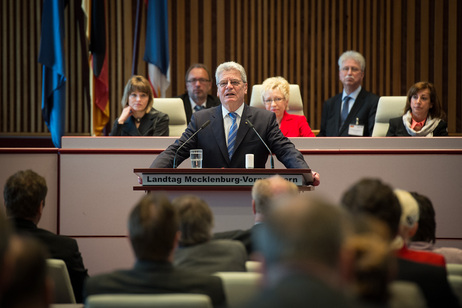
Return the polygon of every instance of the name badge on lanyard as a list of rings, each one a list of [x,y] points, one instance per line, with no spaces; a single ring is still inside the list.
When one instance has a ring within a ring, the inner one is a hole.
[[[348,134],[354,136],[363,136],[364,134],[364,125],[359,125],[359,118],[356,118],[356,124],[351,124],[349,125]]]

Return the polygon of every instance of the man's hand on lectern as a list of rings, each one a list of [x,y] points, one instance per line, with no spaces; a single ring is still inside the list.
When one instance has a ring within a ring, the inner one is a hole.
[[[312,171],[313,185],[314,186],[318,186],[320,183],[320,177],[319,173],[318,173],[314,171]]]

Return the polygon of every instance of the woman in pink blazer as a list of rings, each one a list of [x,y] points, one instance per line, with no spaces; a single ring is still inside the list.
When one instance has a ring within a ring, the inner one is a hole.
[[[290,89],[289,84],[283,77],[272,77],[265,80],[262,85],[262,100],[266,109],[275,113],[280,129],[284,136],[289,137],[315,137],[314,133],[311,130],[305,116],[288,114],[286,110],[288,110],[289,94]]]

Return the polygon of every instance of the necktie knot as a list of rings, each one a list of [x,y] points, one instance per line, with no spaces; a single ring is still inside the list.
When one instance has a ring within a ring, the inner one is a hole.
[[[193,107],[195,108],[194,109],[196,112],[201,110],[205,108],[206,107],[202,106],[197,105]]]

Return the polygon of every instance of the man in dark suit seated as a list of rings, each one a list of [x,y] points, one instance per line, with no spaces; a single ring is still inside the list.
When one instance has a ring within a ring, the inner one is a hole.
[[[190,149],[203,149],[203,168],[245,168],[245,154],[254,154],[254,168],[265,168],[268,157],[268,150],[251,127],[250,122],[274,154],[288,168],[309,168],[302,155],[290,140],[281,133],[274,113],[266,110],[250,107],[244,103],[244,98],[248,88],[246,72],[240,64],[233,62],[225,62],[218,66],[216,73],[217,86],[221,105],[213,108],[207,109],[194,113],[187,128],[180,138],[157,157],[150,168],[172,168],[176,157],[176,167],[184,160],[188,158]],[[319,174],[313,172],[313,185],[319,185]],[[186,143],[185,143],[194,133],[198,133]],[[204,127],[209,121],[210,125]]]
[[[136,262],[134,268],[125,270],[118,270],[110,273],[94,276],[88,279],[85,286],[85,297],[96,294],[115,294],[119,293],[138,294],[160,294],[183,293],[195,293],[208,295],[215,307],[227,306],[221,279],[218,277],[175,268],[172,264],[174,252],[180,238],[178,213],[170,203],[166,197],[152,193],[143,197],[130,213],[128,224],[130,241],[136,257]]]
[[[379,97],[363,89],[361,85],[364,77],[365,67],[366,63],[364,57],[359,53],[355,51],[346,51],[340,57],[338,61],[339,69],[339,77],[344,87],[343,92],[338,94],[324,102],[322,111],[321,126],[318,136],[336,137],[351,136],[371,136],[375,122],[375,118]]]
[[[362,179],[347,190],[342,197],[342,205],[354,215],[369,215],[385,223],[388,227],[392,238],[398,236],[401,216],[401,206],[398,199],[389,185],[383,183],[378,179]],[[416,283],[420,288],[425,297],[428,307],[460,307],[458,300],[455,296],[448,281],[445,268],[412,261],[397,256],[397,272],[396,279]],[[394,248],[392,243],[390,243],[390,249]]]
[[[269,178],[257,180],[252,188],[252,209],[254,216],[254,224],[250,229],[244,230],[234,230],[215,233],[213,236],[214,239],[229,239],[241,241],[246,248],[249,259],[254,250],[254,246],[252,242],[252,234],[263,225],[266,216],[269,211],[271,206],[275,199],[284,195],[287,196],[293,196],[298,194],[298,189],[295,184],[286,180],[278,175],[276,175]]]
[[[57,235],[47,230],[39,228],[37,226],[42,216],[45,204],[45,199],[47,192],[47,186],[44,178],[30,169],[25,171],[20,171],[9,177],[4,187],[4,198],[7,216],[10,218],[17,232],[28,234],[38,239],[44,244],[48,251],[50,258],[61,259],[66,263],[74,293],[77,302],[82,302],[82,293],[84,280],[88,275],[83,263],[82,257],[76,240],[65,236]]]
[[[187,71],[185,77],[187,92],[179,96],[183,101],[187,120],[188,125],[189,124],[192,114],[200,110],[218,106],[220,103],[219,99],[215,96],[208,94],[212,87],[213,77],[207,68],[204,64],[197,63],[190,66]]]

